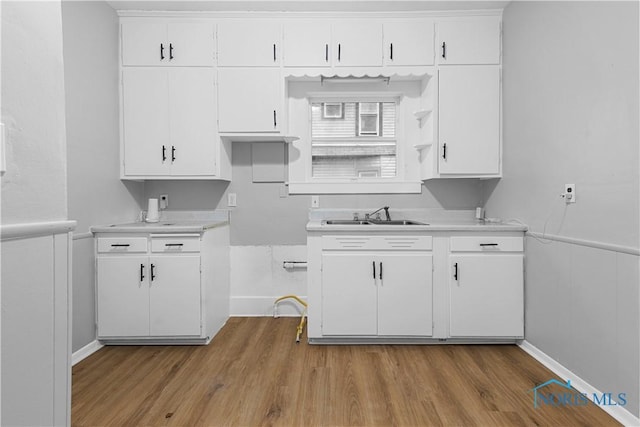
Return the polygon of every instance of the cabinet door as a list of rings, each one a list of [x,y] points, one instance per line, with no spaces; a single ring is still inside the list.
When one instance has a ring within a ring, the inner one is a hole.
[[[377,281],[374,275],[374,260],[370,254],[344,253],[323,253],[322,258],[322,335],[377,335]]]
[[[438,63],[443,64],[500,64],[500,17],[480,17],[466,20],[438,22],[437,26],[438,40]]]
[[[444,174],[493,175],[500,173],[500,81],[499,68],[495,66],[458,66],[439,68],[439,108],[438,112],[439,134],[439,173]]]
[[[150,268],[149,313],[150,325],[149,330],[151,336],[199,336],[201,332],[200,256],[156,256],[150,258]],[[151,265],[153,269],[151,273]]]
[[[523,289],[523,254],[490,255],[486,254],[466,254],[451,256],[450,307],[450,337],[522,337],[524,332]]]
[[[332,33],[334,61],[335,66],[382,66],[382,23],[358,21],[350,21],[332,25]]]
[[[171,146],[169,132],[168,76],[166,68],[125,68],[122,75],[123,107],[122,117],[123,123],[124,155],[124,174],[128,176],[161,175],[169,175],[171,166]]]
[[[217,35],[218,49],[218,66],[278,66],[280,62],[280,50],[281,28],[280,24],[266,21],[236,20],[226,20],[218,25]]]
[[[149,297],[148,278],[149,274],[147,257],[140,256],[97,257],[97,311],[98,337],[149,336]]]
[[[218,120],[220,132],[279,132],[281,115],[281,106],[283,97],[280,86],[280,69],[254,68],[218,68]]]
[[[378,335],[409,336],[431,336],[433,328],[432,289],[432,270],[433,260],[431,254],[414,254],[398,253],[377,257],[379,267],[378,304]]]
[[[123,22],[121,25],[121,31],[122,65],[127,66],[144,66],[163,65],[168,63],[169,59],[169,47],[167,41],[167,26],[165,23],[149,22]]]
[[[214,63],[214,36],[212,24],[196,23],[168,23],[169,64],[175,66],[212,66]]]
[[[214,85],[215,74],[212,68],[177,68],[169,70],[169,106],[170,134],[171,146],[176,148],[172,153],[175,158],[171,166],[171,175],[179,176],[215,175],[216,155],[216,148],[219,144],[216,126],[216,105]]]
[[[283,54],[284,66],[291,67],[321,67],[330,65],[331,52],[330,51],[331,27],[329,23],[320,23],[313,21],[298,21],[286,23],[283,28],[284,34]]]
[[[410,20],[404,21],[385,23],[383,28],[384,36],[384,63],[388,66],[409,66],[434,65],[434,25],[432,21],[428,20]]]

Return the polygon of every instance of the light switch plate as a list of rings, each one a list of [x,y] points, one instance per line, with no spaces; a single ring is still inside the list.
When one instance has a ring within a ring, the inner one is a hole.
[[[319,196],[317,195],[313,195],[311,199],[311,207],[314,208],[318,208],[320,205]]]
[[[5,125],[2,123],[0,123],[0,176],[6,172],[6,146],[5,129]]]
[[[228,207],[236,207],[237,205],[237,197],[236,193],[228,193]]]

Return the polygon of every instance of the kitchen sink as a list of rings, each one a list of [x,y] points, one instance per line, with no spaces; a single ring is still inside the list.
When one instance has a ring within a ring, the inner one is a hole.
[[[428,225],[428,224],[416,221],[410,220],[393,220],[389,221],[383,220],[327,220],[323,223],[329,225],[406,225]]]
[[[393,220],[389,221],[383,220],[374,220],[370,222],[374,223],[372,224],[383,225],[428,225],[428,224],[416,221],[410,220]]]
[[[323,222],[328,225],[372,225],[372,222],[364,220],[327,220]]]

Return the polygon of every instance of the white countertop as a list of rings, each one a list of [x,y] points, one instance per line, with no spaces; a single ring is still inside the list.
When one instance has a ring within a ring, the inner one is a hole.
[[[228,211],[220,210],[214,211],[165,211],[161,213],[160,220],[154,223],[142,222],[138,222],[111,224],[96,226],[91,226],[91,232],[96,233],[202,233],[209,229],[222,226],[229,224],[229,215]]]
[[[408,209],[396,210],[390,209],[391,219],[396,220],[403,219],[417,221],[424,225],[385,225],[384,222],[370,225],[337,225],[324,223],[328,219],[353,219],[353,212],[370,212],[376,209],[315,209],[310,211],[309,218],[306,228],[309,232],[416,232],[443,231],[458,231],[489,232],[506,231],[525,232],[529,228],[525,225],[519,223],[503,222],[497,218],[490,221],[480,221],[475,219],[475,211],[467,210],[421,209]],[[363,220],[364,213],[358,216]]]

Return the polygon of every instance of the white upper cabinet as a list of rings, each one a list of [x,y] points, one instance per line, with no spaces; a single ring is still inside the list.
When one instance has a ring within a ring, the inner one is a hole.
[[[439,107],[438,112],[439,134],[439,174],[456,174],[470,176],[497,176],[500,172],[500,70],[498,66],[460,66],[442,67],[439,71]]]
[[[210,68],[184,68],[128,67],[123,70],[123,110],[122,115],[123,127],[123,177],[136,178],[190,176],[202,176],[215,177],[217,173],[216,165],[219,142],[215,124],[216,108],[214,85],[214,71]]]
[[[121,24],[122,38],[122,66],[212,66],[214,62],[214,25],[206,23],[177,23],[126,21]]]
[[[351,67],[362,66],[382,66],[382,24],[377,22],[359,20],[357,21],[348,21],[332,24],[332,30],[333,64],[338,67],[345,66]]]
[[[281,89],[282,81],[280,70],[272,68],[218,68],[218,101],[219,105],[218,120],[220,132],[279,132],[281,128],[283,104],[284,96]]]
[[[458,65],[477,64],[499,64],[501,47],[501,19],[497,16],[489,16],[437,22],[437,56],[439,64],[454,64]]]
[[[421,66],[434,64],[434,23],[430,20],[405,20],[399,21],[384,23],[383,29],[384,35],[384,65],[389,66]]]
[[[289,67],[325,67],[331,65],[332,53],[330,36],[331,32],[331,24],[327,21],[322,22],[321,21],[298,21],[285,23],[283,27],[283,43],[284,66]]]
[[[248,20],[226,20],[218,24],[217,36],[218,60],[218,66],[254,66],[267,67],[280,65],[281,49],[281,24],[269,21]]]

